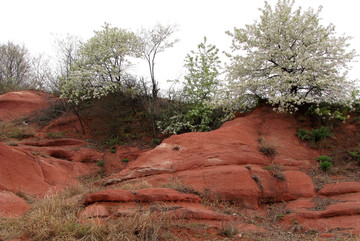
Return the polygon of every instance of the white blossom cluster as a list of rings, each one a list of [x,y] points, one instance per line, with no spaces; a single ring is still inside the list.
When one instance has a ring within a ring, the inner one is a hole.
[[[79,56],[75,63],[71,67],[69,75],[61,79],[61,97],[67,99],[71,102],[77,104],[81,101],[104,96],[118,89],[123,87],[123,79],[125,75],[125,71],[130,64],[126,57],[140,57],[140,42],[134,33],[105,24],[102,31],[95,31],[95,35],[80,47]]]
[[[219,94],[219,98],[232,97],[222,100],[223,104],[228,104],[235,100],[249,101],[249,95],[261,99],[265,99],[280,112],[289,112],[296,111],[298,106],[307,103],[324,103],[351,106],[353,100],[352,93],[354,82],[346,79],[348,65],[356,55],[355,50],[347,51],[349,37],[336,37],[334,25],[325,27],[319,24],[319,15],[321,8],[317,11],[310,9],[303,12],[300,8],[295,11],[291,10],[295,1],[287,0],[279,0],[274,9],[266,2],[259,21],[255,21],[254,23],[243,28],[235,28],[233,33],[227,32],[233,39],[231,54],[227,54],[231,61],[227,68],[229,80],[229,85]]]

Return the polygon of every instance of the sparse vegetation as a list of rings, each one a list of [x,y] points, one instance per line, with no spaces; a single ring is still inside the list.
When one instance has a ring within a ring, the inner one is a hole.
[[[118,138],[116,137],[112,138],[110,138],[106,140],[105,139],[105,144],[109,146],[114,146],[112,145],[118,144]]]
[[[64,136],[64,132],[60,131],[56,132],[50,132],[46,133],[47,137],[51,139],[58,139],[63,137]]]
[[[271,157],[273,157],[277,154],[276,147],[275,145],[267,141],[262,138],[259,138],[258,141],[259,141],[259,145],[258,150],[265,155]]]
[[[223,221],[221,229],[219,234],[226,237],[232,238],[239,233],[239,230],[237,230],[236,225],[234,223],[228,222],[224,223]]]
[[[167,224],[166,219],[161,215],[150,212],[152,211],[135,214],[131,217],[125,217],[114,220],[106,220],[106,225],[100,225],[95,222],[79,222],[78,215],[83,208],[81,204],[81,198],[88,193],[95,191],[95,189],[84,186],[78,186],[67,189],[66,191],[53,196],[48,196],[43,199],[37,201],[32,204],[33,208],[19,218],[0,218],[0,239],[4,239],[8,240],[20,237],[24,235],[32,240],[128,240],[158,240],[161,236],[161,229],[166,228]]]
[[[105,163],[103,162],[105,161],[99,161],[96,163],[98,167],[103,167]]]
[[[189,194],[194,194],[199,196],[203,196],[200,192],[186,185],[178,178],[173,178],[167,183],[162,186],[162,187],[167,188],[173,189],[179,192]]]
[[[151,144],[154,146],[156,146],[160,144],[162,140],[157,138],[151,140]]]
[[[348,152],[360,165],[360,143],[359,146],[353,151],[348,151]]]
[[[329,156],[326,155],[322,155],[317,157],[317,161],[320,162],[320,169],[324,171],[328,171],[332,166],[332,158]]]
[[[312,129],[311,131],[303,129],[299,129],[297,133],[297,135],[300,139],[309,141],[313,143],[316,143],[326,138],[332,137],[333,134],[329,128],[324,126],[319,127],[321,128],[316,129]]]
[[[13,122],[4,122],[0,121],[0,140],[5,141],[5,140],[14,139],[21,140],[26,138],[33,137],[35,134],[34,130],[31,127],[23,126]]]
[[[320,168],[324,171],[325,171],[329,170],[332,166],[332,162],[328,161],[322,161],[320,164]]]
[[[286,180],[286,177],[285,176],[278,166],[274,165],[272,165],[264,167],[265,170],[267,170],[272,173],[273,176],[278,179],[284,181]]]

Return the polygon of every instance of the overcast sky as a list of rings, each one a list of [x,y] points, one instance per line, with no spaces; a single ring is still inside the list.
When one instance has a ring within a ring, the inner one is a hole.
[[[93,30],[100,30],[105,22],[117,27],[135,31],[143,27],[147,28],[153,26],[157,23],[166,24],[178,24],[178,30],[173,36],[181,40],[174,47],[158,55],[155,73],[159,81],[164,82],[168,79],[176,79],[184,73],[183,65],[186,54],[195,49],[206,35],[209,42],[216,45],[221,51],[228,50],[232,39],[224,33],[225,31],[243,27],[247,24],[252,24],[260,15],[258,8],[263,8],[264,0],[183,0],[179,1],[163,0],[103,0],[99,1],[89,0],[2,0],[0,11],[0,43],[5,43],[9,40],[19,44],[24,44],[33,55],[43,53],[50,56],[54,55],[54,36],[70,34],[78,36],[85,40],[93,36]],[[360,54],[360,16],[359,12],[360,0],[297,0],[295,5],[300,6],[304,9],[311,7],[315,9],[322,5],[323,9],[320,15],[323,25],[334,24],[339,35],[343,34],[353,37],[351,43],[353,48]],[[359,75],[360,63],[355,63],[349,77],[353,79],[360,79]],[[274,7],[278,0],[267,0]]]

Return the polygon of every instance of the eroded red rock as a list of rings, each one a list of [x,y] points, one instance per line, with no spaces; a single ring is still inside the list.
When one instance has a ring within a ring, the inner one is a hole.
[[[201,198],[195,195],[189,194],[184,194],[179,192],[172,189],[164,188],[158,188],[154,189],[148,189],[136,190],[132,191],[119,189],[111,189],[105,190],[98,192],[89,194],[84,198],[83,203],[85,205],[96,202],[159,202],[194,202],[199,203],[201,200]]]
[[[251,175],[249,171],[246,167],[242,166],[230,165],[232,166],[217,166],[179,172],[175,176],[186,185],[202,193],[206,193],[207,198],[214,200],[236,201],[244,207],[251,208],[258,208],[261,193],[258,185]]]
[[[136,191],[134,191],[134,193],[136,201],[143,202],[155,202],[159,201],[166,202],[193,202],[197,203],[201,202],[201,198],[195,195],[191,194],[187,194],[181,193],[172,189],[164,188],[158,188],[154,189],[153,188],[149,189],[144,189]]]
[[[48,105],[48,99],[50,99],[49,95],[45,93],[40,91],[35,91],[27,90],[25,91],[10,92],[0,96],[0,120],[7,121],[13,120],[24,117],[30,114],[31,112],[40,110]]]
[[[206,209],[202,207],[194,206],[196,207],[183,207],[169,211],[167,214],[170,218],[179,219],[185,219],[206,220],[219,220],[217,221],[225,220],[229,220],[232,218],[227,215],[223,215],[213,211]]]
[[[54,140],[33,141],[23,141],[19,143],[23,145],[34,146],[42,147],[57,146],[82,146],[87,144],[86,142],[78,139],[56,139]]]
[[[104,205],[94,204],[89,206],[88,206],[83,210],[81,211],[79,215],[80,219],[97,218],[99,218],[108,217],[110,214],[108,210]]]
[[[10,192],[8,192],[0,191],[0,217],[18,217],[20,216],[28,210],[30,209],[30,205],[26,203],[23,199],[14,194]]]
[[[43,196],[48,193],[60,190],[64,187],[72,184],[76,182],[76,177],[94,172],[97,168],[95,164],[92,166],[78,162],[71,162],[64,160],[33,155],[32,153],[24,150],[20,147],[16,147],[6,146],[0,143],[0,177],[1,183],[0,188],[3,190],[7,190],[13,192],[13,193],[20,192],[36,196]]]
[[[109,190],[105,190],[98,192],[89,194],[84,198],[83,203],[84,205],[88,205],[95,202],[130,202],[135,201],[135,195],[131,192],[127,190],[113,189],[107,189]]]
[[[147,180],[156,185],[157,177],[171,175],[179,179],[187,185],[201,192],[206,191],[212,199],[236,201],[247,207],[256,208],[260,202],[285,201],[294,200],[300,197],[310,197],[314,195],[314,188],[311,178],[302,171],[310,169],[312,163],[317,163],[313,160],[318,155],[318,151],[311,149],[296,137],[297,123],[293,116],[276,113],[264,106],[247,115],[225,123],[219,130],[203,133],[189,133],[173,136],[163,141],[163,143],[154,149],[144,153],[137,159],[129,164],[125,169],[110,176],[104,183],[108,185],[129,180]],[[272,158],[259,152],[260,139],[273,143],[276,149],[277,155]],[[283,180],[259,169],[271,165],[283,165]],[[257,173],[253,172],[247,168],[258,169]]]
[[[44,179],[42,171],[37,159],[29,153],[13,147],[6,146],[0,143],[0,179],[3,186],[8,190],[15,193],[18,192],[24,192],[33,195],[43,195],[50,189],[51,185],[47,183]]]
[[[325,184],[324,188],[319,191],[319,194],[322,195],[327,196],[343,194],[350,193],[360,192],[360,183],[356,182],[340,182],[342,183],[337,183]]]

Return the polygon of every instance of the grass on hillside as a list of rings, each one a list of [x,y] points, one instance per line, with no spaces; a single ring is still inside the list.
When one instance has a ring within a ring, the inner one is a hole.
[[[95,191],[95,189],[87,187],[83,185],[73,187],[69,188],[59,194],[39,200],[33,203],[31,209],[18,219],[14,218],[0,218],[0,240],[8,240],[21,237],[25,237],[31,240],[121,240],[158,240],[161,234],[160,229],[167,226],[164,219],[150,212],[145,212],[136,214],[132,217],[125,217],[112,220],[105,220],[106,225],[100,225],[95,222],[79,222],[79,213],[83,208],[81,201],[87,193]]]

